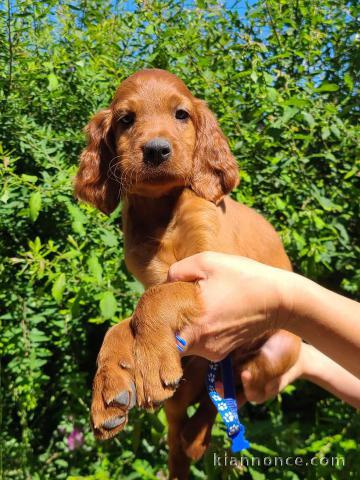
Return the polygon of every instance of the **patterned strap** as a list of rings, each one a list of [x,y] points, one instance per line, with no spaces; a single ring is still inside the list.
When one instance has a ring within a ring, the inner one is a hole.
[[[245,428],[241,423],[238,416],[235,390],[232,372],[232,364],[230,355],[225,359],[219,363],[210,362],[207,378],[207,387],[209,395],[220,415],[227,429],[227,435],[231,440],[231,450],[234,454],[250,447],[250,443],[245,439]],[[224,389],[224,399],[216,392],[215,383],[216,373],[220,364],[221,363],[222,374],[222,378]]]
[[[206,382],[209,395],[220,415],[226,427],[228,436],[231,440],[231,450],[234,454],[250,447],[250,443],[245,439],[245,428],[241,423],[238,416],[235,388],[233,378],[231,357],[230,355],[221,362],[217,363],[210,362]],[[224,399],[217,392],[215,386],[216,372],[221,363],[223,387],[224,387]],[[175,335],[179,352],[184,352],[186,345],[186,341],[177,334]]]

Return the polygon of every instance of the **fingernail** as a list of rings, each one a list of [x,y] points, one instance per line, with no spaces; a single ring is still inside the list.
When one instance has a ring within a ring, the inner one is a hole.
[[[178,345],[177,346],[177,347],[180,352],[184,352],[184,349]]]
[[[184,346],[188,345],[187,344],[187,342],[182,338],[178,335],[176,335],[176,339]]]

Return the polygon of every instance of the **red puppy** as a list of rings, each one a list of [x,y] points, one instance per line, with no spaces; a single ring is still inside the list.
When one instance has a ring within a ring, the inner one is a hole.
[[[216,413],[204,389],[204,379],[208,361],[191,356],[181,363],[175,341],[175,333],[199,314],[202,308],[196,284],[180,282],[165,284],[169,267],[178,260],[206,250],[242,255],[279,268],[290,269],[290,263],[277,234],[268,222],[253,210],[232,200],[227,194],[238,184],[238,167],[214,116],[203,101],[196,99],[176,76],[161,70],[143,70],[131,76],[120,85],[110,106],[96,114],[87,126],[88,144],[82,155],[75,186],[77,196],[108,214],[112,212],[122,198],[126,266],[147,288],[131,318],[111,328],[106,335],[98,359],[98,368],[94,382],[92,409],[92,419],[95,435],[100,439],[110,438],[125,426],[129,409],[136,403],[141,407],[150,408],[164,401],[169,424],[169,465],[171,478],[187,479],[190,458],[197,459],[204,453],[210,440],[211,429]],[[299,351],[300,339],[285,331],[276,331],[252,340],[246,347],[234,353],[237,386],[241,387],[239,372],[243,368],[250,369],[260,389],[269,380],[284,373],[295,363]],[[270,361],[260,347],[274,334],[282,337],[283,349]],[[190,420],[187,415],[187,406],[200,401],[200,408]],[[187,379],[177,388],[182,377]]]

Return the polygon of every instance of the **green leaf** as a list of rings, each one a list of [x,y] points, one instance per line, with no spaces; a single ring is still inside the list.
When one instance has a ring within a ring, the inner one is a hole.
[[[105,243],[104,244],[110,247],[114,247],[118,245],[118,239],[119,235],[120,234],[116,235],[111,231],[107,230],[106,231],[105,230],[101,236],[101,240]]]
[[[43,332],[36,328],[33,328],[30,332],[29,337],[31,342],[34,343],[38,343],[48,341],[49,339]]]
[[[328,151],[328,153],[327,151],[324,155],[324,159],[325,158],[333,162],[336,162],[336,158],[332,153]]]
[[[286,204],[281,198],[277,197],[275,199],[276,207],[280,210],[284,210],[286,208]]]
[[[353,167],[352,169],[345,174],[344,179],[347,179],[352,177],[358,174],[359,173],[359,169],[357,167]]]
[[[315,122],[314,118],[311,113],[307,112],[302,112],[303,116],[305,120],[311,128],[313,128],[315,124]]]
[[[69,212],[73,220],[72,223],[72,228],[74,232],[79,234],[82,236],[84,236],[86,232],[83,225],[86,223],[87,219],[86,217],[78,206],[74,205],[75,204],[68,203],[67,206]]]
[[[272,85],[274,81],[274,78],[269,73],[265,72],[263,74],[265,82],[268,85]]]
[[[150,416],[150,422],[156,431],[160,433],[164,431],[164,426],[157,416],[157,415],[154,414]]]
[[[145,33],[151,35],[155,34],[155,29],[154,25],[150,24],[144,29]]]
[[[1,201],[2,202],[6,204],[10,196],[9,192],[10,191],[6,188],[5,187],[2,195],[0,199]]]
[[[99,262],[98,258],[94,252],[92,252],[87,262],[90,271],[97,281],[99,285],[102,281],[102,276],[103,270]]]
[[[36,191],[31,194],[29,200],[29,215],[32,222],[35,222],[38,217],[39,213],[41,209],[42,202],[41,195],[40,191]]]
[[[265,454],[271,456],[277,456],[278,454],[279,453],[267,447],[266,446],[251,442],[251,449]]]
[[[340,446],[346,451],[351,450],[355,450],[357,449],[357,445],[354,439],[346,439],[341,441],[340,442]]]
[[[330,136],[330,132],[331,133],[329,128],[327,127],[323,127],[321,132],[321,136],[323,140],[325,140]]]
[[[290,384],[286,386],[282,392],[282,394],[285,394],[292,395],[293,392],[296,391],[296,387],[294,385]]]
[[[58,79],[56,75],[54,73],[50,73],[47,78],[48,78],[48,89],[49,91],[53,91],[57,89],[59,85]]]
[[[286,123],[298,113],[299,109],[295,107],[290,107],[286,106],[284,109],[284,112],[281,118],[282,122],[286,124]]]
[[[320,87],[314,89],[314,91],[319,93],[324,92],[334,92],[338,90],[339,88],[339,86],[335,84],[326,82],[325,82],[319,86]]]
[[[340,224],[341,223],[336,223],[335,226],[340,233],[343,239],[346,243],[349,242],[349,236],[344,225]]]
[[[106,291],[102,296],[100,302],[100,307],[101,315],[102,315],[104,319],[112,319],[115,315],[117,308],[117,303],[115,298],[112,292],[110,291]]]
[[[346,85],[347,85],[350,90],[353,90],[354,86],[354,82],[352,77],[349,73],[345,73],[344,77],[344,81]]]
[[[301,98],[294,96],[290,98],[285,102],[286,105],[293,106],[301,108],[305,108],[310,106],[311,104],[311,102],[307,99]]]
[[[135,278],[135,280],[127,282],[127,284],[131,291],[132,291],[137,294],[141,294],[144,292],[144,288],[142,284],[137,280]]]
[[[251,475],[252,480],[266,480],[266,475],[254,469],[249,466],[249,471]]]
[[[78,206],[71,203],[68,203],[67,206],[69,212],[73,219],[81,223],[85,223],[87,220],[86,216],[84,214],[80,208]]]
[[[314,194],[314,196],[318,201],[321,206],[324,210],[329,211],[335,210],[338,208],[337,207],[332,200],[322,195],[318,192]]]
[[[339,128],[334,124],[333,123],[330,127],[331,132],[339,139],[341,139],[341,134]]]
[[[133,462],[132,467],[136,472],[140,474],[142,479],[147,480],[158,480],[158,477],[152,473],[152,468],[149,463],[145,460],[140,459],[138,458]]]
[[[52,294],[54,298],[58,304],[61,303],[66,284],[66,277],[64,273],[61,273],[55,281],[52,288]]]
[[[70,309],[72,317],[76,317],[80,312],[80,302],[83,296],[83,290],[81,287],[78,293],[77,293],[75,297],[72,298],[70,303],[71,305]]]
[[[38,179],[38,177],[34,175],[22,174],[21,177],[21,179],[25,181],[25,182],[36,183],[36,182]]]
[[[279,95],[276,89],[271,87],[268,87],[267,90],[268,96],[268,100],[269,98],[270,102],[275,102],[277,99]]]
[[[255,83],[257,82],[258,78],[257,72],[254,70],[253,70],[250,76],[250,77],[253,81]]]

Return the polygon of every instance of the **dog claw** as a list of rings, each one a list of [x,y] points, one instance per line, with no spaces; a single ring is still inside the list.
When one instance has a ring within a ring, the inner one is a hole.
[[[103,428],[107,430],[111,430],[117,427],[123,423],[125,422],[126,417],[124,416],[120,417],[116,417],[106,420],[102,425]]]
[[[166,388],[177,389],[177,388],[179,385],[181,379],[179,378],[180,379],[170,382],[168,382],[164,381],[163,384]]]
[[[134,407],[136,403],[137,399],[136,390],[134,382],[131,382],[131,392],[129,404],[128,408],[130,409]]]
[[[106,402],[108,404],[106,405],[110,405],[114,402],[123,407],[127,407],[129,409],[133,408],[135,406],[136,402],[136,393],[135,386],[133,382],[131,382],[130,386],[131,392],[125,391],[127,390],[122,391],[116,396],[111,400]]]
[[[124,406],[128,406],[129,402],[129,392],[127,391],[122,391],[121,393],[117,395],[114,399],[114,401],[120,405]]]

